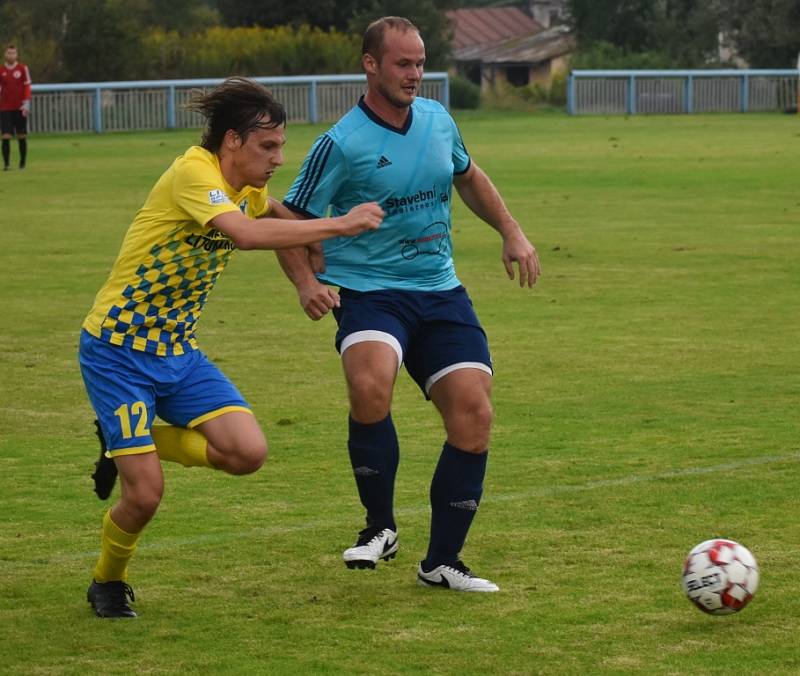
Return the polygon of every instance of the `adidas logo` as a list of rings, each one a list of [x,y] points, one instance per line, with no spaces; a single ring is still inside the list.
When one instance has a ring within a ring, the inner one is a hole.
[[[468,500],[455,502],[451,502],[450,506],[455,508],[462,509],[470,511],[478,511],[478,503],[473,499]]]
[[[389,159],[382,155],[381,155],[376,165],[378,169],[384,168],[392,164],[392,163]]]
[[[379,471],[366,466],[360,466],[353,469],[355,476],[371,476],[378,475]]]

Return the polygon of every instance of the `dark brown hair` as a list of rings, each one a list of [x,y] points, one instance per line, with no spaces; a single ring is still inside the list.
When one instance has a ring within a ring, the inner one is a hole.
[[[399,30],[404,33],[409,31],[413,31],[419,34],[419,29],[410,21],[406,18],[394,16],[387,16],[376,20],[369,24],[364,34],[362,44],[362,55],[369,53],[376,61],[380,62],[384,50],[383,48],[385,32],[389,29]]]
[[[197,112],[206,118],[207,123],[201,143],[202,147],[212,152],[218,151],[228,130],[234,130],[244,141],[252,130],[257,128],[268,129],[286,124],[286,113],[284,108],[265,87],[249,79],[241,77],[231,77],[210,91],[195,97],[187,104],[187,108]]]

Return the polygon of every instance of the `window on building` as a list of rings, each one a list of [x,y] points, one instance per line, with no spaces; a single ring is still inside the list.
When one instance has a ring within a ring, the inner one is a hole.
[[[513,86],[525,86],[529,84],[530,80],[530,72],[528,66],[519,65],[517,66],[508,66],[506,69],[506,78],[509,84]]]
[[[464,65],[461,70],[464,77],[474,84],[481,86],[481,65],[478,63]]]

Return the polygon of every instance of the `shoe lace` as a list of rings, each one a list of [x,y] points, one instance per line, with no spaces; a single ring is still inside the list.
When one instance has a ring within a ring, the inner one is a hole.
[[[109,602],[112,607],[117,608],[128,608],[128,603],[126,598],[135,603],[135,597],[133,589],[126,583],[120,581],[109,583]]]
[[[467,566],[460,560],[458,560],[452,564],[448,564],[448,568],[449,567],[464,575],[468,577],[476,577]]]
[[[375,526],[369,525],[359,532],[359,537],[357,541],[356,546],[363,546],[367,544],[377,537],[380,533],[384,530]]]

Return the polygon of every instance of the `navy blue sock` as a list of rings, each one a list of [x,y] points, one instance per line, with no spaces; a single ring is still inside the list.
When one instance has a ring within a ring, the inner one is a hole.
[[[2,139],[2,154],[3,158],[4,166],[8,167],[10,162],[10,139]]]
[[[392,418],[389,414],[385,419],[373,424],[361,424],[350,417],[348,447],[351,462],[361,502],[367,511],[367,517],[370,524],[382,528],[397,530],[393,513],[393,496],[395,479],[399,461],[399,446]]]
[[[20,166],[24,166],[26,164],[27,150],[27,138],[18,139],[18,144],[20,156]]]
[[[432,512],[430,542],[423,568],[428,571],[439,565],[454,563],[458,558],[479,505],[482,493],[488,453],[476,454],[465,452],[449,444],[445,443],[431,483],[430,496]]]

